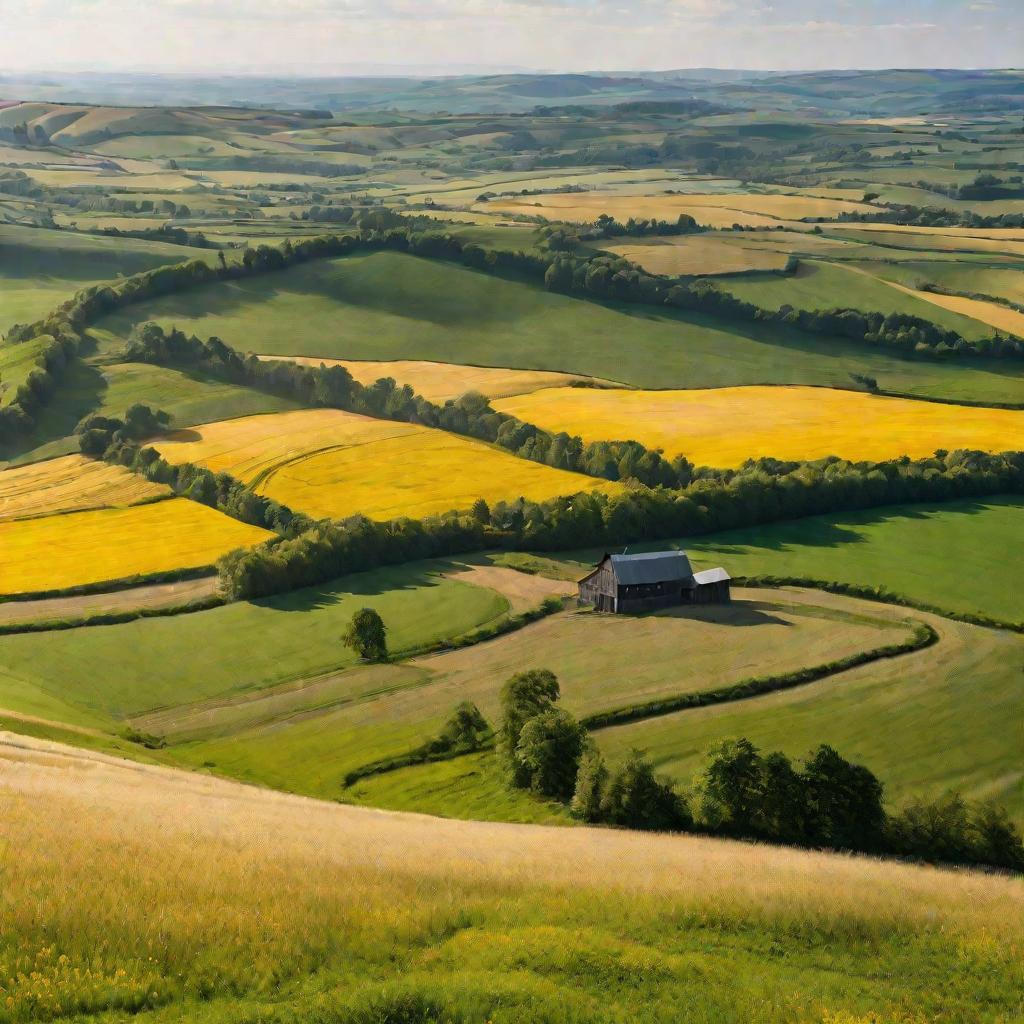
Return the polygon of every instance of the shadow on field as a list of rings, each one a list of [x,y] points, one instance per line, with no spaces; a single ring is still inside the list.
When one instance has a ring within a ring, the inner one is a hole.
[[[717,625],[735,627],[750,627],[768,625],[792,626],[792,623],[771,613],[778,609],[778,605],[758,600],[734,600],[729,605],[679,606],[656,613],[657,617],[666,617],[701,621]]]
[[[444,568],[444,563],[432,562],[401,566],[348,575],[326,584],[293,591],[271,597],[254,600],[251,604],[283,612],[304,612],[332,607],[352,597],[374,597],[402,590],[420,590],[441,585],[444,581],[439,574]]]

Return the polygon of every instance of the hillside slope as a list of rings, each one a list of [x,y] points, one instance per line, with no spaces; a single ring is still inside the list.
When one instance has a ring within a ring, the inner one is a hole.
[[[553,1022],[697,1021],[903,1021],[909,1004],[918,1020],[1007,1020],[1020,1010],[1019,955],[1024,935],[1024,887],[1019,880],[700,839],[452,821],[337,806],[0,733],[0,782],[7,840],[20,853],[5,864],[4,918],[14,923],[0,938],[0,1014],[4,1020],[112,1012],[102,1020],[286,1021]]]

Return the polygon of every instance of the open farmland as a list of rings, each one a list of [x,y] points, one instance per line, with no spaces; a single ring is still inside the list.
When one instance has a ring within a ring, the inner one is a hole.
[[[726,738],[744,735],[766,750],[781,749],[793,756],[800,756],[823,741],[871,766],[886,784],[888,798],[899,803],[917,794],[933,798],[953,788],[975,799],[992,799],[1008,807],[1017,821],[1024,822],[1024,772],[1020,761],[1021,675],[1024,671],[1024,637],[929,617],[941,638],[937,645],[901,659],[869,665],[801,687],[730,704],[694,709],[596,733],[601,747],[616,756],[638,746],[661,768],[683,783],[693,778],[708,748]]]
[[[71,1012],[133,1004],[137,1019],[175,1016],[206,1024],[247,1013],[272,1021],[297,1012],[312,1018],[327,1006],[346,1024],[422,999],[452,1012],[479,1007],[496,1024],[564,1018],[567,1012],[593,1024],[616,1024],[642,1011],[651,1024],[667,1024],[699,1009],[706,1019],[774,1024],[781,1003],[795,1022],[860,1020],[880,1011],[897,1020],[906,1004],[931,1017],[974,1014],[977,990],[985,986],[989,1023],[1013,1013],[1024,896],[1015,879],[687,837],[645,836],[602,829],[557,829],[437,820],[345,807],[267,792],[204,776],[136,765],[54,744],[5,736],[3,749],[7,839],[19,852],[8,872],[4,894],[19,927],[6,932],[0,963],[32,962],[52,1004]],[[30,978],[4,974],[5,991],[15,1008],[39,1006]],[[103,982],[91,991],[72,984],[75,969]],[[820,947],[825,944],[842,971],[821,971]],[[787,942],[798,933],[785,957],[765,956],[766,945]],[[473,928],[457,927],[466,910],[472,908]],[[315,984],[306,981],[312,958],[318,967]]]
[[[790,387],[745,387],[684,391],[642,391],[566,388],[547,389],[495,402],[495,407],[548,430],[580,435],[585,441],[634,439],[651,448],[663,449],[669,456],[682,454],[698,465],[734,468],[749,458],[770,457],[805,461],[831,455],[854,461],[879,461],[906,455],[917,458],[930,456],[938,449],[1018,450],[1024,443],[1024,411],[969,408],[830,389]]]
[[[498,623],[509,611],[509,602],[495,590],[444,576],[448,563],[419,563],[355,575],[328,584],[253,602],[241,602],[192,614],[0,638],[5,675],[0,678],[0,707],[26,712],[42,697],[61,700],[77,709],[77,714],[108,723],[206,700],[256,691],[276,685],[306,682],[355,667],[359,659],[340,639],[357,607],[375,607],[390,625],[388,644],[396,659],[453,639],[484,625]],[[377,687],[352,685],[348,695],[365,700]]]
[[[630,260],[651,273],[673,276],[708,276],[756,271],[782,271],[786,265],[788,258],[783,252],[745,246],[741,240],[725,235],[699,235],[645,239],[604,245],[605,250]]]
[[[272,536],[265,531],[230,518],[210,508],[182,497],[133,507],[100,509],[0,523],[0,594],[34,593],[71,588],[127,578],[209,566],[229,550],[258,543]]]
[[[0,471],[0,521],[113,506],[128,506],[170,495],[169,489],[162,485],[154,483],[122,467],[75,455],[17,468]]]
[[[359,383],[370,385],[380,378],[391,377],[401,386],[408,385],[418,394],[434,402],[441,403],[472,391],[494,399],[527,393],[549,387],[569,386],[578,381],[593,382],[594,379],[547,371],[522,370],[411,360],[374,361],[370,360],[338,360],[296,356],[261,356],[269,361],[278,358],[309,366],[330,365],[343,365]]]
[[[630,217],[673,221],[681,214],[692,216],[698,223],[711,228],[731,227],[734,223],[749,227],[764,227],[782,223],[792,227],[803,218],[835,218],[841,213],[872,212],[872,206],[847,200],[820,198],[804,195],[728,193],[630,196],[596,190],[589,192],[530,196],[519,199],[495,199],[477,208],[484,209],[495,208],[506,212],[541,215],[552,221],[561,220],[580,223],[592,223],[602,214],[607,214],[624,223]]]
[[[703,690],[765,674],[788,671],[902,640],[908,627],[884,615],[798,605],[779,593],[739,591],[734,605],[691,612],[672,610],[644,617],[613,619],[587,612],[556,615],[490,642],[457,651],[420,657],[402,666],[375,670],[371,682],[378,695],[355,702],[351,692],[370,688],[371,681],[356,673],[231,706],[199,705],[182,713],[160,713],[137,720],[138,727],[174,738],[198,738],[181,750],[190,763],[214,761],[222,772],[313,795],[330,796],[346,772],[378,759],[403,754],[436,734],[459,700],[472,700],[492,723],[500,719],[498,696],[501,683],[525,666],[546,665],[559,676],[563,704],[576,716],[610,710],[630,703]],[[679,649],[693,653],[682,665],[672,655]],[[362,782],[348,793],[359,800]]]
[[[838,339],[813,337],[775,327],[674,312],[662,307],[598,303],[551,293],[536,285],[505,280],[442,262],[391,253],[310,263],[275,275],[273,290],[257,279],[212,286],[141,304],[102,321],[109,335],[102,349],[113,354],[135,324],[152,320],[206,337],[214,334],[241,351],[319,358],[360,359],[405,359],[564,372],[648,388],[705,387],[769,383],[847,386],[852,372],[873,374],[888,391],[974,401],[1019,402],[1024,391],[1024,369],[1012,361],[954,365],[908,360]],[[910,301],[879,281],[878,286],[903,301]]]
[[[411,424],[374,419],[338,410],[313,410],[224,421],[173,434],[154,445],[170,462],[198,462],[216,472],[227,471],[270,497],[317,518],[363,514],[373,518],[417,517],[470,507],[480,496],[489,502],[522,498],[541,500],[595,489],[614,490],[617,485],[524,460],[481,442]]]

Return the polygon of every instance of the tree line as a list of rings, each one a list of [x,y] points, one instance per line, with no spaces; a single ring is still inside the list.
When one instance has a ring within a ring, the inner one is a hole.
[[[307,406],[328,407],[436,428],[495,444],[520,457],[561,469],[612,480],[634,479],[650,486],[679,487],[691,481],[694,467],[682,456],[667,461],[662,454],[631,440],[584,443],[580,437],[563,432],[553,434],[494,409],[485,396],[473,391],[439,405],[415,393],[409,385],[401,386],[388,376],[366,386],[356,381],[346,368],[338,365],[311,367],[285,360],[261,360],[253,355],[243,356],[216,336],[206,341],[147,321],[135,330],[122,355],[126,361],[146,362],[194,371],[248,387],[292,398]]]
[[[926,861],[985,865],[1018,871],[1024,870],[1024,846],[1019,832],[1004,810],[990,803],[969,803],[953,792],[931,802],[917,800],[893,816],[885,811],[883,783],[866,767],[849,761],[828,745],[821,744],[796,765],[781,751],[763,754],[748,738],[724,741],[709,752],[691,795],[678,792],[670,779],[656,777],[653,768],[637,750],[610,767],[585,727],[559,705],[560,689],[556,675],[544,668],[514,674],[502,687],[500,698],[503,719],[497,734],[497,754],[509,786],[569,804],[572,814],[584,822],[651,831],[683,831],[817,848],[903,856]],[[462,714],[474,722],[473,737],[487,736],[487,725],[473,705]]]
[[[605,546],[702,534],[809,516],[892,504],[943,501],[1000,493],[1024,493],[1024,453],[988,454],[970,451],[940,452],[930,459],[912,460],[905,457],[881,463],[850,463],[833,457],[808,463],[785,463],[770,459],[750,460],[737,470],[697,477],[684,488],[649,488],[638,484],[613,495],[591,492],[545,501],[477,502],[472,509],[418,520],[402,519],[377,523],[359,515],[345,520],[318,522],[299,534],[225,556],[218,564],[224,594],[245,600],[316,584],[350,573],[424,558],[449,556],[487,549],[544,550]]]

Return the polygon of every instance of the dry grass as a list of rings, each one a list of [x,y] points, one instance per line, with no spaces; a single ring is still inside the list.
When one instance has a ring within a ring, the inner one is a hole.
[[[470,391],[476,391],[490,398],[501,398],[526,393],[546,387],[567,386],[576,380],[593,381],[589,377],[558,372],[475,366],[417,360],[398,360],[386,361],[325,359],[314,357],[262,355],[263,360],[286,360],[309,366],[330,365],[344,365],[358,382],[368,385],[383,377],[391,377],[401,385],[410,385],[419,394],[431,401],[440,402],[456,398]]]
[[[624,1020],[648,998],[700,1001],[703,1019],[736,1020],[736,1000],[745,997],[740,1020],[778,1020],[776,999],[785,1002],[787,1021],[822,1021],[824,1006],[868,1009],[846,986],[816,984],[822,966],[803,950],[827,948],[829,973],[854,969],[873,1007],[900,1001],[891,979],[916,966],[899,948],[912,948],[965,977],[964,988],[995,994],[996,978],[1007,986],[1024,933],[1024,887],[1010,879],[697,838],[449,821],[320,803],[0,733],[0,789],[5,809],[4,840],[18,856],[6,858],[3,897],[6,936],[0,954],[3,1019],[18,1021],[114,1008],[128,1014],[163,1005],[180,1010],[173,1019],[208,1019],[210,999],[222,996],[235,1006],[247,995],[271,999],[278,986],[317,972],[321,988],[332,974],[340,988],[327,993],[329,1006],[366,983],[379,992],[384,979],[401,977],[421,986],[445,977],[456,993],[471,975],[484,990],[512,986],[504,1021],[534,1019],[525,1002],[596,998],[621,1007],[619,1015],[578,1014],[573,1020]],[[722,999],[718,1014],[706,1012],[712,990]],[[662,1002],[657,1020],[682,1019]],[[911,1019],[852,1015],[829,1020]],[[257,1019],[280,1020],[270,1008]],[[516,1017],[513,990],[524,1003]]]
[[[604,246],[607,250],[628,259],[652,273],[672,276],[689,275],[707,276],[757,270],[762,271],[781,270],[786,264],[788,257],[784,252],[744,247],[730,239],[711,235],[696,235],[625,242]]]
[[[631,217],[673,220],[681,213],[691,215],[701,224],[712,227],[728,227],[736,223],[754,227],[772,226],[783,222],[799,228],[798,220],[807,217],[834,217],[843,212],[871,212],[874,208],[863,203],[801,195],[763,195],[732,193],[630,196],[599,191],[583,193],[559,193],[529,196],[518,199],[496,199],[487,203],[485,208],[545,216],[549,219],[586,223],[594,222],[603,212],[623,222]]]
[[[11,594],[54,590],[147,574],[208,565],[231,549],[255,544],[272,536],[264,530],[238,522],[208,507],[182,497],[124,509],[102,509],[0,523],[0,593]]]
[[[1024,412],[961,407],[831,389],[754,386],[703,390],[655,391],[551,389],[494,403],[497,408],[549,430],[564,430],[588,440],[634,439],[672,455],[683,454],[697,464],[733,468],[748,458],[814,459],[832,454],[854,460],[882,460],[902,455],[929,456],[937,449],[973,448],[990,451],[1016,450],[1024,445]]]
[[[69,455],[61,458],[0,471],[0,521],[65,512],[116,506],[127,506],[171,494],[166,486],[148,481],[122,467],[111,465],[79,455]]]
[[[140,586],[104,593],[25,601],[0,602],[0,624],[5,624],[60,620],[105,613],[183,605],[213,596],[217,589],[217,577],[212,575],[196,579]]]
[[[469,565],[444,574],[449,578],[496,591],[507,599],[513,612],[521,612],[534,608],[546,598],[556,596],[570,596],[577,592],[577,584],[567,580],[555,580],[539,575],[532,575],[506,567],[486,564],[482,565]]]
[[[893,284],[899,290],[925,300],[947,310],[967,316],[987,324],[1002,332],[1024,338],[1024,314],[999,303],[960,296],[947,295],[929,291],[919,291],[899,285]]]
[[[478,497],[491,501],[525,498],[540,500],[595,489],[614,489],[617,485],[533,463],[477,441],[410,424],[379,420],[336,410],[309,410],[223,421],[170,435],[155,445],[170,462],[190,461],[202,463],[215,471],[226,470],[271,497],[315,517],[343,517],[358,513],[381,519],[403,516],[417,517],[470,507]]]

